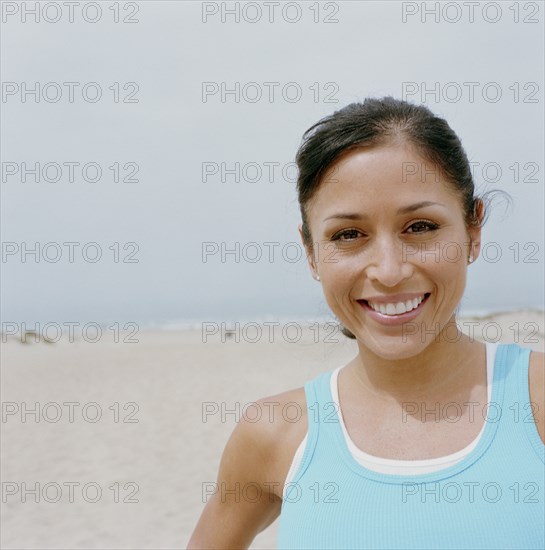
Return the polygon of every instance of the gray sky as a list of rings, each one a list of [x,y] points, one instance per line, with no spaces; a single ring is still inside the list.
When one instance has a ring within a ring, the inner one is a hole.
[[[296,230],[300,219],[292,163],[303,132],[314,122],[349,103],[370,96],[391,95],[423,103],[447,119],[461,139],[472,162],[478,190],[497,188],[511,193],[515,207],[507,212],[499,201],[482,233],[487,255],[471,267],[461,312],[543,307],[544,190],[543,87],[543,3],[519,3],[480,3],[471,14],[467,5],[450,2],[436,14],[425,14],[422,2],[302,2],[276,3],[151,1],[147,2],[80,2],[71,14],[61,2],[41,2],[39,17],[28,12],[36,2],[2,3],[2,196],[2,321],[132,321],[166,324],[185,320],[262,319],[296,319],[328,316],[328,309],[318,284],[310,276]],[[39,258],[22,250],[33,248],[39,243]],[[239,250],[221,260],[222,249]],[[39,174],[23,173],[39,164]],[[239,4],[238,23],[231,12]],[[203,261],[203,242],[209,254]]]

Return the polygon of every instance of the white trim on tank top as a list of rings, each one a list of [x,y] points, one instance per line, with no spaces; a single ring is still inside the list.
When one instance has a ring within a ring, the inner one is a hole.
[[[451,454],[435,458],[416,460],[403,460],[383,458],[368,454],[354,444],[348,433],[340,410],[337,381],[338,373],[343,366],[339,366],[332,373],[330,386],[332,398],[336,405],[336,410],[340,412],[339,421],[348,448],[355,460],[368,469],[381,473],[403,475],[418,475],[426,473],[431,473],[449,467],[465,458],[477,445],[484,431],[486,424],[485,422],[479,433],[474,440],[461,450]],[[487,402],[491,401],[492,385],[495,359],[498,343],[486,342]],[[301,463],[307,439],[307,433],[297,450],[287,475],[284,486],[291,482]]]

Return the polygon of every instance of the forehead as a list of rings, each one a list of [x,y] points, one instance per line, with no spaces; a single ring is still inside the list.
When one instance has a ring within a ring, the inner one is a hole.
[[[414,203],[425,201],[439,202],[450,208],[460,207],[458,196],[452,185],[445,177],[438,166],[423,158],[414,148],[402,143],[372,147],[357,147],[344,152],[328,168],[321,178],[318,189],[309,204],[309,214],[311,218],[323,219],[340,211],[357,210],[369,212],[377,209],[385,213],[390,213]]]

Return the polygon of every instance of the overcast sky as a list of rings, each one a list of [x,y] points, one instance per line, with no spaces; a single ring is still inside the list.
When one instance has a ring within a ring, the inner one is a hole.
[[[461,139],[473,163],[478,190],[503,189],[512,195],[515,207],[507,211],[499,200],[482,234],[487,253],[471,267],[461,312],[543,307],[544,191],[543,80],[543,3],[479,3],[470,13],[468,3],[448,3],[436,13],[425,13],[435,2],[212,2],[152,1],[148,2],[81,2],[69,9],[61,2],[2,2],[2,120],[2,321],[132,321],[166,324],[187,320],[294,319],[328,316],[328,309],[319,286],[310,276],[297,231],[300,218],[295,189],[294,157],[304,131],[321,117],[364,97],[388,95],[423,103],[447,119]],[[240,251],[222,257],[222,250]]]

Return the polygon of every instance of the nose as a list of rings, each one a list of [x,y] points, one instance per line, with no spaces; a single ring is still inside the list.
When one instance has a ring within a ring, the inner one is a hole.
[[[370,248],[366,270],[366,274],[369,279],[377,283],[386,287],[396,287],[404,280],[410,278],[414,272],[414,267],[407,259],[406,254],[403,254],[403,248],[402,243],[395,239],[388,238],[378,241]]]

